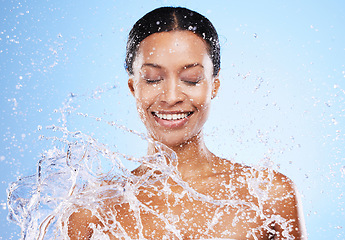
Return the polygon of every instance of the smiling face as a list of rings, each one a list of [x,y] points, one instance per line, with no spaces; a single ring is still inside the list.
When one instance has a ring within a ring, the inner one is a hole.
[[[153,34],[143,40],[140,44],[134,64],[133,69],[133,74],[130,78],[128,84],[131,91],[135,97],[139,114],[151,137],[160,142],[170,147],[181,145],[201,132],[203,126],[207,119],[209,112],[211,100],[216,94],[219,86],[219,79],[213,76],[213,65],[207,50],[207,46],[203,39],[191,32],[187,31],[172,31]]]

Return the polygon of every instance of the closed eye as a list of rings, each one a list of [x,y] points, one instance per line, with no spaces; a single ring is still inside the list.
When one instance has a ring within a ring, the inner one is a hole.
[[[181,82],[182,81],[188,84],[192,85],[196,85],[204,78],[202,77],[193,78],[195,77],[191,78],[181,78]]]
[[[164,78],[161,72],[161,68],[154,67],[148,66],[145,65],[141,70],[141,78],[148,83],[156,83],[160,82]]]
[[[147,78],[143,77],[143,81],[144,80],[148,83],[157,83],[163,80],[163,78],[156,78],[150,79],[152,78]]]
[[[181,81],[182,81],[190,85],[197,85],[203,78],[204,80],[204,70],[202,66],[198,64],[191,64],[193,65],[189,65],[184,68],[179,75]]]

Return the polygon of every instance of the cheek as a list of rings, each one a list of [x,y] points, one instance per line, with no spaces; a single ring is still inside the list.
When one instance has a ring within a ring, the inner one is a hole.
[[[144,108],[142,104],[142,103],[137,101],[136,105],[137,107],[137,111],[140,118],[144,123],[145,121],[147,117],[146,118]]]
[[[137,106],[140,106],[145,107],[146,104],[147,106],[150,96],[149,91],[144,87],[140,85],[137,85],[135,91],[135,96],[137,104]]]
[[[138,112],[141,118],[144,120],[146,119],[147,109],[154,103],[155,99],[155,93],[154,89],[145,87],[146,86],[138,85],[136,88],[135,93],[136,103]]]
[[[190,96],[190,99],[193,104],[200,109],[202,109],[207,108],[211,101],[211,88],[207,86],[201,87],[200,85],[200,88],[191,90],[188,95]]]
[[[137,84],[135,92],[136,101],[139,101],[143,103],[143,105],[146,105],[151,103],[156,97],[160,89],[158,86],[154,86],[148,85],[144,83],[139,83],[141,84]]]

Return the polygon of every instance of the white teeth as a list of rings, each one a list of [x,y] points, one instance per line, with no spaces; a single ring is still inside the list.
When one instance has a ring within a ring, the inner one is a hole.
[[[154,113],[158,118],[166,120],[177,120],[185,118],[190,114],[188,113],[172,114],[166,114]]]

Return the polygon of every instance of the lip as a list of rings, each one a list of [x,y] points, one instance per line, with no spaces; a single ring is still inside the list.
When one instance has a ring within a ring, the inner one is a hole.
[[[166,128],[179,128],[183,126],[187,123],[194,112],[192,111],[159,111],[155,112],[151,112],[152,115],[158,124]],[[155,114],[188,114],[187,116],[181,119],[174,119],[168,120],[160,118]]]

